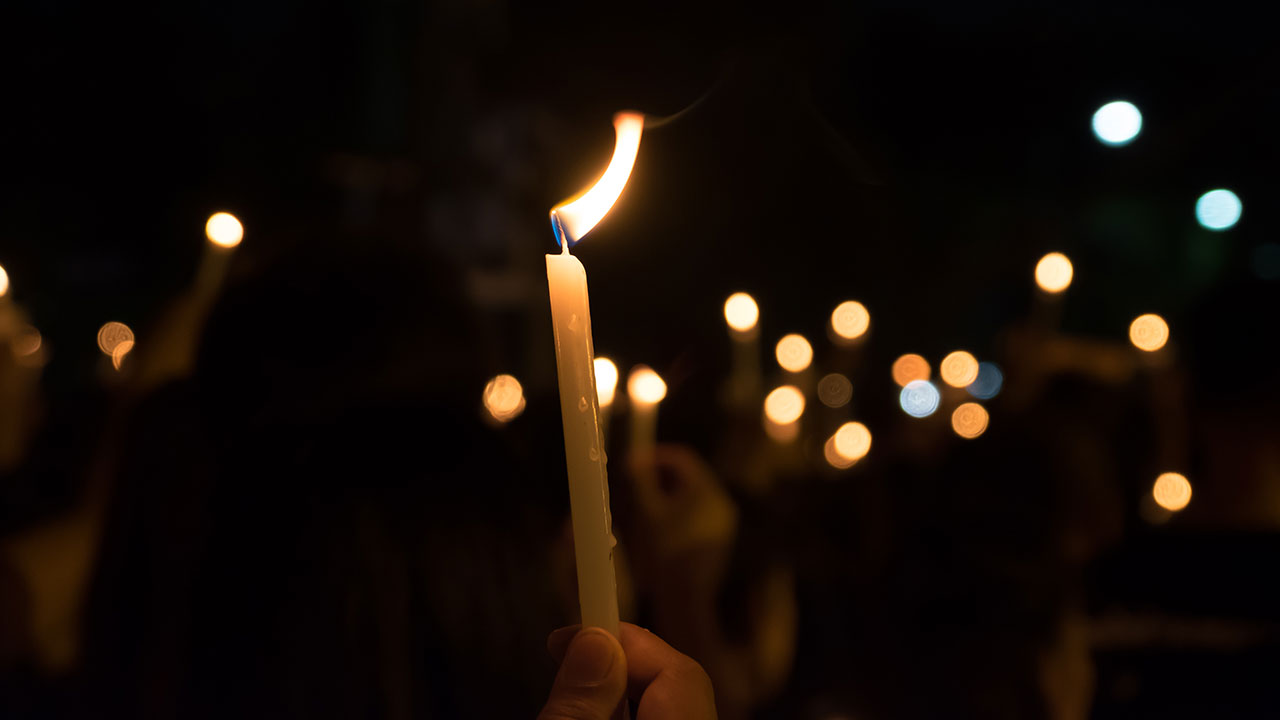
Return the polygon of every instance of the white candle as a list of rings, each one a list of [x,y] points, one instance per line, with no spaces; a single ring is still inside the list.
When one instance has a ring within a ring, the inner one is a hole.
[[[551,210],[552,222],[562,253],[546,257],[549,291],[556,351],[582,625],[601,627],[617,636],[619,622],[606,465],[594,366],[594,358],[586,272],[580,261],[569,253],[569,246],[590,231],[607,213],[623,190],[634,163],[643,127],[643,116],[636,113],[620,113],[614,119],[617,141],[612,160],[602,177],[584,194]]]
[[[759,356],[758,306],[752,296],[744,292],[737,292],[728,297],[724,305],[724,314],[733,345],[730,376],[727,392],[727,399],[729,406],[739,411],[754,407],[758,400],[762,385],[762,380]]]

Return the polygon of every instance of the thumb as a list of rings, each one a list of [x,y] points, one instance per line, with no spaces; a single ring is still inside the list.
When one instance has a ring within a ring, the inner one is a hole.
[[[548,701],[537,720],[609,720],[623,700],[626,686],[626,660],[621,646],[614,637],[601,628],[584,628],[571,641],[553,685]]]

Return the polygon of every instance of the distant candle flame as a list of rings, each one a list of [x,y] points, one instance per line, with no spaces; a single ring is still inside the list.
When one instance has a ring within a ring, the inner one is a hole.
[[[227,248],[235,247],[242,241],[244,233],[243,226],[235,216],[226,212],[217,212],[209,217],[206,224],[206,236],[210,242],[220,247]]]
[[[633,112],[625,112],[615,115],[616,146],[611,160],[604,173],[596,183],[580,195],[553,208],[551,212],[551,218],[557,241],[563,243],[562,236],[571,245],[579,241],[598,224],[614,205],[624,188],[631,174],[637,154],[644,123],[644,115]]]
[[[647,366],[638,364],[629,374],[627,384],[628,395],[633,404],[646,405],[655,405],[665,398],[667,387],[665,382],[657,373]]]
[[[617,367],[613,361],[605,357],[596,357],[593,362],[596,381],[598,403],[601,408],[605,408],[611,405],[614,399],[619,375]]]
[[[485,408],[496,421],[504,423],[514,419],[522,413],[526,405],[522,387],[516,378],[508,374],[501,374],[491,379],[485,386],[482,397]]]
[[[7,273],[4,268],[0,265],[0,297],[2,297],[8,292],[9,286],[9,278]]]
[[[744,292],[736,292],[728,297],[724,305],[724,316],[729,327],[735,331],[745,333],[755,328],[759,317],[759,308],[752,296]]]
[[[1192,489],[1188,480],[1184,475],[1174,472],[1165,472],[1158,477],[1153,487],[1152,493],[1155,500],[1161,507],[1174,512],[1184,509],[1190,502],[1192,495]]]
[[[134,333],[128,326],[123,323],[113,321],[104,324],[99,330],[97,336],[98,346],[104,354],[112,356],[119,345],[129,341],[131,349],[134,338]]]

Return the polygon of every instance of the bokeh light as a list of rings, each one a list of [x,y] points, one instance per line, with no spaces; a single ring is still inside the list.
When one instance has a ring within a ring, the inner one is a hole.
[[[753,329],[757,324],[759,315],[759,308],[753,297],[745,292],[736,292],[729,296],[724,305],[724,314],[726,322],[730,328],[738,332],[747,332]]]
[[[812,347],[807,339],[798,334],[788,334],[778,341],[775,350],[776,360],[782,368],[789,372],[798,373],[808,368],[812,361],[813,355]]]
[[[1043,291],[1053,294],[1061,292],[1069,287],[1073,278],[1073,265],[1067,256],[1058,252],[1052,252],[1045,255],[1038,261],[1034,272],[1036,283]]]
[[[989,414],[983,406],[975,402],[968,402],[960,405],[953,411],[951,418],[951,425],[956,434],[963,438],[972,439],[982,435],[987,428],[989,421]]]
[[[35,326],[26,325],[19,330],[11,345],[12,351],[15,357],[26,357],[31,356],[38,352],[42,345],[42,335]]]
[[[242,241],[244,233],[243,226],[235,216],[226,212],[216,212],[208,218],[205,229],[208,240],[219,247],[230,248],[237,246]]]
[[[666,382],[656,372],[646,365],[637,365],[630,371],[627,381],[628,396],[633,403],[643,405],[652,405],[661,402],[665,397],[667,390]]]
[[[988,400],[997,396],[1002,389],[1003,381],[1003,373],[996,364],[984,361],[979,363],[977,377],[966,389],[973,397],[984,400]]]
[[[869,313],[862,303],[850,300],[840,303],[834,310],[831,317],[831,326],[834,333],[839,339],[847,341],[855,340],[865,334],[869,327],[870,318]]]
[[[491,379],[485,386],[482,397],[485,408],[495,420],[505,423],[520,415],[526,406],[522,386],[514,376],[507,374],[501,374]]]
[[[915,380],[905,384],[900,393],[899,400],[901,408],[909,415],[919,418],[927,417],[936,411],[940,402],[940,394],[936,386],[925,380]]]
[[[1133,141],[1141,131],[1142,117],[1137,107],[1126,101],[1113,101],[1102,106],[1094,114],[1092,120],[1092,129],[1099,140],[1109,146],[1123,146]]]
[[[974,381],[978,377],[979,365],[976,359],[972,354],[965,351],[954,351],[943,358],[940,364],[940,377],[947,384],[957,388],[964,388]]]
[[[911,382],[919,380],[928,380],[931,375],[931,368],[927,360],[920,355],[914,353],[901,355],[892,365],[892,375],[895,382],[898,386],[904,387]]]
[[[804,412],[805,406],[805,399],[803,394],[796,386],[784,385],[773,390],[766,397],[764,403],[764,410],[766,418],[771,422],[778,425],[786,425],[796,422]]]
[[[1198,221],[1205,228],[1217,231],[1225,230],[1234,226],[1240,219],[1242,212],[1242,203],[1236,194],[1226,189],[1216,189],[1205,193],[1198,200],[1195,207],[1195,214]]]
[[[598,403],[601,408],[608,407],[614,400],[619,373],[616,365],[608,357],[596,357],[593,362],[597,389]]]
[[[124,323],[112,321],[101,326],[97,334],[97,341],[99,349],[106,355],[112,356],[118,345],[126,341],[131,343],[135,340],[133,331]]]
[[[1157,504],[1169,511],[1178,511],[1183,509],[1189,504],[1192,494],[1191,484],[1184,475],[1174,472],[1167,472],[1160,475],[1155,482],[1152,491],[1153,497]]]
[[[847,469],[853,465],[858,461],[848,459],[841,455],[836,449],[835,442],[836,439],[834,435],[827,439],[824,444],[823,451],[824,458],[828,464],[837,469]]]
[[[111,353],[112,362],[113,366],[117,371],[121,369],[126,355],[132,350],[135,344],[133,340],[124,340],[115,345]]]
[[[1144,314],[1132,321],[1129,330],[1129,337],[1133,345],[1139,349],[1149,352],[1153,352],[1162,348],[1167,342],[1169,338],[1169,327],[1162,317],[1155,314]]]
[[[833,436],[835,452],[844,460],[855,462],[866,456],[871,446],[872,436],[868,428],[860,422],[845,422],[836,432]]]
[[[9,278],[6,270],[0,265],[0,298],[7,294],[9,287]]]
[[[853,389],[851,381],[841,373],[832,373],[823,377],[818,383],[817,392],[820,401],[828,407],[833,408],[842,407],[850,402]]]

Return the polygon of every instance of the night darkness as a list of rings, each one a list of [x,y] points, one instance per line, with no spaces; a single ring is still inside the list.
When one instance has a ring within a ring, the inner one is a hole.
[[[647,124],[626,190],[574,252],[587,269],[595,353],[615,360],[621,375],[605,432],[622,619],[648,628],[707,670],[721,719],[1265,717],[1280,713],[1280,594],[1269,576],[1280,545],[1280,249],[1277,51],[1265,14],[1240,1],[1174,9],[1139,3],[791,3],[754,10],[728,3],[582,7],[501,0],[195,3],[131,8],[77,0],[10,7],[0,35],[5,81],[0,262],[9,279],[0,315],[0,718],[534,718],[547,701],[559,663],[546,653],[546,634],[579,619],[552,317],[543,255],[558,252],[547,211],[596,180],[614,148],[614,112],[645,112]],[[893,367],[908,352],[926,358],[939,407],[919,419],[904,412]],[[649,364],[667,382],[652,450],[625,382],[634,365]],[[949,386],[942,359],[960,349],[1004,373],[998,394]],[[1137,137],[1111,146],[1093,132],[1094,111],[1115,100],[1141,111]],[[1216,229],[1197,220],[1197,199],[1226,188],[1243,204],[1238,221]],[[795,424],[764,419],[765,394],[783,384],[798,387],[806,406]],[[847,343],[831,332],[831,310],[848,299],[870,311],[869,331]],[[1036,287],[1036,263],[1050,251],[1069,256],[1074,277],[1059,294]],[[1167,321],[1168,343],[1149,353],[1130,344],[1130,322],[1150,312]],[[779,368],[773,344],[790,332],[809,339],[813,364],[797,373]],[[205,220],[221,210],[243,223],[243,243],[227,251],[205,241]],[[862,422],[872,440],[839,469],[830,459],[839,427]],[[726,329],[725,298],[751,294],[760,317],[748,336]],[[970,401],[983,405],[990,423],[965,440],[951,414]],[[1190,482],[1190,504],[1170,511],[1170,489],[1152,485],[1170,471]],[[121,348],[99,328],[124,322],[135,344]]]

